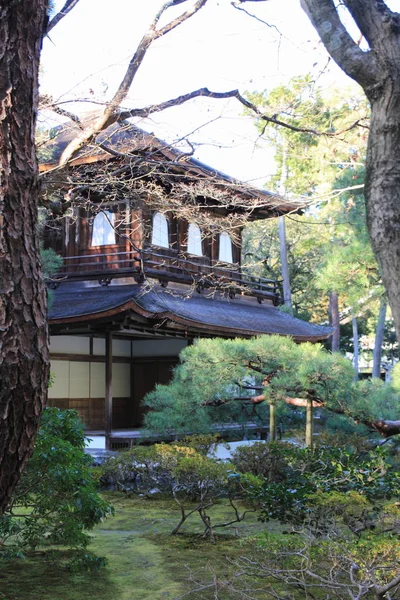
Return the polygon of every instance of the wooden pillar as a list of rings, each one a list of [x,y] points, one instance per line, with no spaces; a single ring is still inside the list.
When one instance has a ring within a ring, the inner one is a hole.
[[[269,441],[275,441],[276,439],[276,407],[274,403],[270,403],[269,406],[270,415],[269,422]]]
[[[105,346],[106,351],[105,364],[105,423],[106,445],[107,450],[111,449],[112,418],[112,366],[113,362],[112,347],[112,331],[106,331]]]
[[[306,411],[306,428],[305,441],[306,447],[312,448],[313,444],[313,403],[311,398],[307,398]]]

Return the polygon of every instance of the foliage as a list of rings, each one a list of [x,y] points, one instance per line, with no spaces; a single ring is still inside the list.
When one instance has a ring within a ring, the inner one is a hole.
[[[292,340],[277,336],[262,336],[248,340],[203,339],[181,352],[181,363],[175,370],[171,385],[160,385],[143,400],[149,410],[146,416],[146,424],[149,428],[175,434],[180,431],[211,431],[215,424],[244,424],[249,420],[265,424],[268,413],[268,403],[290,403],[291,399],[311,398],[316,404],[335,414],[341,414],[370,427],[379,417],[393,418],[397,409],[398,391],[390,386],[383,388],[379,382],[355,383],[353,369],[349,361],[336,353],[332,355],[318,345],[308,343],[297,345]],[[258,400],[254,403],[252,393],[258,393]]]
[[[203,456],[207,456],[214,453],[217,445],[219,444],[223,444],[223,440],[219,434],[200,434],[196,435],[191,435],[185,436],[180,440],[179,444],[189,448],[193,448],[197,452]]]
[[[399,587],[399,571],[400,555],[398,546],[392,536],[367,534],[362,540],[350,541],[341,536],[335,539],[328,537],[324,540],[301,536],[293,538],[283,535],[264,534],[258,541],[258,553],[250,559],[242,558],[236,568],[241,567],[241,576],[265,579],[265,590],[280,589],[280,595],[270,595],[276,598],[289,598],[293,599],[301,597],[319,598],[321,593],[328,600],[335,598],[348,599],[361,598],[380,600],[398,597],[387,594],[391,591],[395,594]]]
[[[299,448],[284,444],[280,451],[281,466],[279,479],[260,477],[252,479],[247,491],[252,500],[260,503],[262,520],[277,519],[282,522],[308,528],[315,534],[321,535],[327,532],[340,530],[340,523],[346,525],[354,534],[362,532],[377,520],[381,513],[375,504],[391,498],[396,494],[400,483],[398,463],[393,464],[389,449],[382,447],[371,449],[352,446],[320,447],[313,450],[306,448]],[[280,444],[276,443],[276,450],[278,453]]]
[[[170,491],[172,484],[172,472],[181,457],[197,456],[196,450],[182,445],[168,444],[163,443],[149,446],[137,446],[129,450],[121,452],[108,458],[101,468],[101,483],[108,485],[114,485],[118,490],[128,492],[133,491],[137,493],[148,493],[152,488],[157,487],[159,491]]]
[[[352,316],[357,316],[358,334],[374,340],[380,299],[383,293],[379,269],[372,250],[367,230],[364,192],[366,143],[366,127],[368,123],[369,110],[365,100],[352,90],[331,90],[325,95],[310,75],[296,77],[272,90],[252,93],[251,98],[260,109],[276,116],[294,126],[333,133],[341,131],[340,135],[320,136],[305,132],[295,132],[269,124],[260,119],[255,120],[256,127],[276,148],[276,172],[267,183],[267,188],[295,196],[314,195],[319,199],[301,216],[286,216],[286,247],[293,308],[296,316],[318,322],[325,321],[328,311],[328,293],[333,291],[339,294],[339,307],[341,315],[341,350],[353,352]],[[247,227],[244,237],[245,262],[251,274],[280,279],[280,248],[275,224],[270,222],[254,223]],[[361,347],[364,357],[371,360],[373,356]]]
[[[40,251],[41,260],[42,264],[42,269],[45,277],[50,277],[56,273],[61,267],[63,263],[62,257],[58,255],[55,251],[50,248],[44,249],[42,248]]]
[[[40,547],[59,546],[66,546],[79,549],[85,548],[89,540],[88,530],[111,513],[112,509],[98,494],[91,472],[91,459],[84,451],[84,436],[82,426],[75,411],[63,411],[53,408],[47,408],[44,413],[33,455],[29,461],[7,511],[0,521],[1,552],[3,556],[22,555],[26,551]]]
[[[309,132],[297,132],[271,124],[267,124],[261,119],[254,121],[259,131],[276,149],[275,159],[277,170],[268,183],[269,188],[277,189],[284,179],[285,192],[300,195],[307,195],[328,190],[338,171],[343,165],[356,162],[365,151],[366,135],[362,128],[353,128],[339,136],[317,136]],[[368,110],[366,100],[352,89],[331,89],[329,95],[324,95],[310,74],[292,78],[286,83],[269,90],[248,94],[250,100],[264,112],[271,114],[292,126],[332,133],[345,130],[357,120],[365,121],[368,117]]]
[[[150,447],[138,447],[110,458],[103,466],[103,482],[115,482],[119,490],[149,494],[153,492],[162,492],[173,497],[180,510],[180,519],[171,533],[175,535],[190,516],[197,513],[204,525],[204,537],[215,540],[215,529],[243,520],[247,511],[241,514],[234,502],[242,493],[237,476],[233,474],[229,466],[198,452],[193,446],[199,443],[198,439],[185,446],[180,443],[172,444],[156,444]],[[212,523],[209,510],[219,498],[225,498],[233,510],[233,516],[227,523]],[[204,438],[201,445],[204,449]]]
[[[261,442],[257,442],[249,446],[240,446],[232,453],[231,462],[238,471],[242,473],[249,473],[256,476],[265,478],[270,482],[278,482],[287,479],[287,464],[282,453],[282,449],[286,447],[289,448],[291,445],[280,442],[273,442],[267,443]]]
[[[289,277],[291,285],[292,301],[295,316],[317,322],[322,322],[326,320],[327,312],[327,299],[323,297],[317,283],[315,275],[322,264],[325,256],[324,245],[327,235],[325,228],[319,224],[322,219],[314,213],[301,216],[286,216],[286,242]],[[243,245],[244,267],[250,275],[265,277],[279,281],[282,277],[278,229],[278,224],[274,219],[255,222],[247,225],[243,234]],[[317,304],[314,298],[318,298]]]

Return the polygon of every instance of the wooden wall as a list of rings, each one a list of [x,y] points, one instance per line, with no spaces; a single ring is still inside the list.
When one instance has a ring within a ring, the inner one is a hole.
[[[48,404],[63,409],[76,409],[86,428],[92,430],[105,430],[105,348],[104,339],[75,336],[59,336],[51,338],[51,370],[53,382],[49,390]],[[153,389],[156,383],[168,383],[172,374],[172,368],[177,363],[180,350],[186,345],[186,341],[177,339],[132,341],[114,339],[113,344],[113,429],[128,429],[141,426],[143,419],[143,410],[140,403],[145,394]]]

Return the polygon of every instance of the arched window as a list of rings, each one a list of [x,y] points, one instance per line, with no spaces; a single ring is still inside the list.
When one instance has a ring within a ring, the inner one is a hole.
[[[201,231],[198,225],[190,223],[188,229],[188,236],[187,253],[198,256],[203,256],[202,246]]]
[[[229,263],[233,263],[232,241],[230,237],[226,232],[222,232],[219,236],[219,260],[223,262]]]
[[[152,245],[168,248],[169,246],[169,234],[168,221],[166,217],[162,213],[156,212],[153,217],[153,222],[152,237],[151,241]]]
[[[94,220],[93,225],[91,245],[94,246],[98,246],[111,245],[116,243],[116,236],[114,226],[115,214],[108,211],[102,211],[97,214]]]

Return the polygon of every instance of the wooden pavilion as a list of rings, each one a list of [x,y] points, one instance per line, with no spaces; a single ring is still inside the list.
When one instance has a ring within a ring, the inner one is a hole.
[[[280,282],[253,276],[241,262],[241,232],[247,220],[269,218],[295,211],[298,206],[277,195],[250,187],[211,168],[125,121],[102,133],[104,143],[83,152],[61,174],[55,169],[59,155],[76,132],[75,123],[64,126],[47,148],[47,161],[42,164],[48,198],[61,198],[67,209],[61,220],[54,217],[47,220],[44,232],[45,246],[53,249],[63,257],[63,266],[49,282],[53,296],[49,317],[51,340],[51,357],[54,382],[49,394],[49,404],[64,408],[76,408],[88,429],[105,433],[109,448],[118,430],[132,430],[141,426],[144,417],[140,399],[157,384],[168,382],[180,351],[199,337],[249,337],[262,334],[288,335],[298,342],[324,340],[331,334],[331,329],[299,320],[279,310]]]

